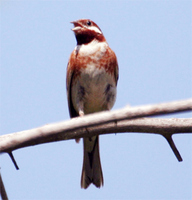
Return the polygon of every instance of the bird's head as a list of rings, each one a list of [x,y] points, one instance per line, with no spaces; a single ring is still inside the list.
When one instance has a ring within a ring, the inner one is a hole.
[[[98,42],[102,42],[106,41],[104,36],[101,30],[96,23],[88,19],[81,19],[79,20],[70,22],[74,25],[74,28],[72,30],[75,34],[77,42],[78,45],[85,44],[87,44],[94,40],[94,39],[100,41]]]

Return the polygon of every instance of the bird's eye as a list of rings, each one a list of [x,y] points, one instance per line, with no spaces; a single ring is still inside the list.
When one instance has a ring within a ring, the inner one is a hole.
[[[87,21],[87,25],[90,26],[91,24],[91,22],[89,21]]]

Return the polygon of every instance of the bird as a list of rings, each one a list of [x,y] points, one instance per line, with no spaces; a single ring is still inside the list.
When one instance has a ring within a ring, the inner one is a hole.
[[[77,44],[75,48],[70,55],[67,67],[67,75],[66,80],[68,105],[70,117],[73,118],[78,116],[82,117],[85,115],[97,112],[110,110],[113,106],[116,100],[117,86],[119,71],[116,54],[114,52],[109,46],[100,28],[96,23],[89,19],[79,19],[71,22],[74,26],[71,30],[73,31],[76,38]],[[99,147],[99,136],[95,136],[91,137],[83,137],[83,144],[84,149],[83,158],[83,163],[81,179],[81,188],[86,189],[92,183],[98,188],[103,187],[104,182],[100,158]],[[76,139],[77,143],[81,139]]]

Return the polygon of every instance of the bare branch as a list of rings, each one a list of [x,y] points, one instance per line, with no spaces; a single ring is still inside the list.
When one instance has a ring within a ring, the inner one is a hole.
[[[162,135],[167,141],[173,151],[179,162],[183,160],[179,152],[176,147],[172,138],[172,135],[178,133],[192,133],[192,118],[190,119],[168,119],[148,118],[140,118],[138,119],[129,120],[125,120],[118,122],[116,123],[118,124],[112,123],[112,122],[108,124],[95,127],[92,127],[88,129],[90,134],[94,133],[101,134],[112,133],[117,132],[115,133],[126,132],[130,132],[151,133],[155,134],[154,133]]]
[[[191,119],[177,119],[177,122],[175,124],[175,120],[162,121],[166,119],[140,119],[140,121],[134,120],[123,121],[126,119],[132,119],[140,117],[149,116],[179,112],[183,111],[192,110],[192,99],[180,101],[153,105],[133,107],[127,107],[123,109],[114,111],[110,111],[102,112],[72,119],[67,121],[51,124],[46,125],[41,127],[29,130],[14,133],[0,136],[0,152],[5,152],[9,153],[19,148],[40,144],[44,143],[57,141],[89,136],[100,134],[116,132],[135,132],[156,133],[161,134],[165,137],[172,134],[181,132],[190,133],[192,132],[191,123],[192,125]],[[101,125],[93,128],[89,128],[89,134],[82,128],[86,128],[97,125]],[[139,123],[137,124],[129,124],[132,123]],[[108,124],[102,126],[101,124]],[[178,128],[177,124],[180,124]],[[108,122],[113,122],[111,124]]]

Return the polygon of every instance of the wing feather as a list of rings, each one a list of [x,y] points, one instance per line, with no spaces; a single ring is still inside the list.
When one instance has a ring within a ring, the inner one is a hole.
[[[67,83],[66,81],[67,91],[68,105],[70,116],[71,118],[79,116],[75,109],[74,108],[72,101],[72,93],[71,95],[72,87],[72,82],[74,74],[74,70],[73,69],[70,65],[70,61],[68,62],[67,71],[67,77],[66,79]]]

